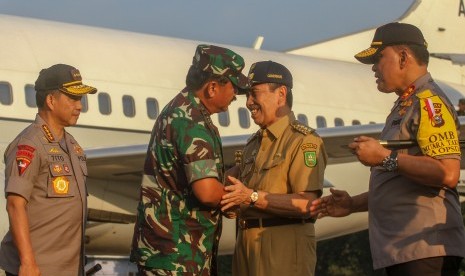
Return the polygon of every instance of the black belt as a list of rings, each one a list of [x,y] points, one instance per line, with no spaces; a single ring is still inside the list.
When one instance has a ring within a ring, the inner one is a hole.
[[[269,227],[287,225],[298,224],[315,223],[315,219],[313,218],[304,219],[292,218],[262,218],[258,219],[239,219],[239,227],[242,229],[256,228],[263,227]]]

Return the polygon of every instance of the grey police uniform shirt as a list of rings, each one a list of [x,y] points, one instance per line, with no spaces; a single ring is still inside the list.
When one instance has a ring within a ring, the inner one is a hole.
[[[64,138],[65,144],[55,140],[46,123],[38,114],[34,123],[21,132],[9,146],[5,152],[5,197],[9,193],[20,195],[27,200],[27,214],[29,222],[29,229],[34,255],[42,275],[83,275],[84,236],[85,222],[87,211],[87,193],[85,183],[87,172],[85,155],[82,149],[72,136],[66,132]],[[11,273],[17,274],[20,263],[18,252],[14,243],[11,230],[5,235],[0,248],[0,267]]]
[[[414,260],[438,256],[465,256],[465,234],[458,195],[455,189],[430,187],[414,181],[402,175],[398,171],[389,172],[380,167],[374,167],[371,174],[368,200],[369,208],[369,235],[374,267],[376,269]],[[422,147],[417,146],[399,151],[411,155],[428,155],[438,159],[447,158],[460,159],[460,149],[453,145],[458,143],[456,134],[448,134],[456,132],[457,124],[455,113],[448,99],[432,80],[430,75],[426,74],[414,83],[414,90],[410,97],[402,101],[398,100],[387,119],[385,127],[381,134],[381,140],[417,140],[420,136],[427,137],[435,143],[426,142]],[[421,126],[421,122],[430,123],[428,119],[420,116],[428,116],[428,111],[438,118],[436,126],[426,125]],[[435,110],[426,111],[428,101]],[[449,131],[443,130],[449,123]],[[420,130],[420,126],[428,130]]]

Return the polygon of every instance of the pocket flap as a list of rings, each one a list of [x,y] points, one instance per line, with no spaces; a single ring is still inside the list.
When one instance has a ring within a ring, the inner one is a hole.
[[[270,162],[265,163],[263,167],[264,170],[268,170],[272,168],[277,166],[285,161],[285,159],[281,157],[282,158],[278,158],[268,161]]]

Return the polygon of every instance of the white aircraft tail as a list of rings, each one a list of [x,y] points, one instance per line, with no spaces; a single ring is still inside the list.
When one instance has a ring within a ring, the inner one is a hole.
[[[450,66],[450,60],[453,64],[465,65],[465,0],[417,0],[412,3],[408,9],[397,21],[413,24],[421,29],[428,44],[428,49],[432,56],[436,58],[431,59],[436,67],[437,58],[449,60],[449,61],[443,61],[441,66],[446,65]],[[374,35],[375,28],[365,31],[319,43],[305,47],[288,51],[289,53],[308,56],[339,60],[351,62],[356,62],[354,54],[368,47]],[[451,74],[453,76],[446,76],[440,75],[442,79],[457,83],[463,83],[465,73],[462,68],[457,66],[454,71],[460,71]]]

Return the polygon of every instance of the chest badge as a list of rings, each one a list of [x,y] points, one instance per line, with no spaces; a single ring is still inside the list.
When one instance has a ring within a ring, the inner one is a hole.
[[[68,194],[69,188],[69,180],[64,176],[58,176],[60,177],[55,177],[52,182],[53,182],[53,188],[55,193],[61,195]]]
[[[56,173],[60,173],[62,171],[62,167],[60,165],[56,164],[53,166],[53,171]]]

